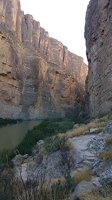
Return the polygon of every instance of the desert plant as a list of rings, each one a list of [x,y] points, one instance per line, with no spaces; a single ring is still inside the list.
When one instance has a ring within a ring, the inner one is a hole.
[[[7,168],[3,171],[2,172],[0,176],[0,200],[12,200],[13,198],[12,192],[13,188],[12,190],[13,186],[12,184],[13,176],[13,170],[12,170],[8,168]]]
[[[108,144],[112,144],[112,137],[106,137],[105,140],[106,143]]]
[[[83,180],[90,181],[91,179],[91,175],[92,177],[91,173],[92,175],[91,168],[87,168],[79,172],[72,172],[72,176],[73,176],[77,185],[79,183]]]
[[[63,149],[67,140],[67,138],[65,136],[61,137],[59,137],[58,135],[54,137],[47,137],[44,142],[44,147],[47,153],[50,154],[57,151],[58,150]]]
[[[112,160],[112,150],[108,151],[107,150],[103,150],[100,154],[101,155],[99,155],[101,159],[106,160]]]
[[[91,122],[85,125],[81,125],[81,126],[70,131],[66,133],[66,135],[68,138],[72,138],[73,137],[82,135],[83,133],[90,130],[90,128],[97,128],[99,129],[95,132],[98,133],[102,130],[101,128],[106,124],[103,122],[98,122],[92,121],[94,122]]]
[[[3,168],[8,168],[13,166],[13,164],[11,160],[15,155],[14,150],[9,150],[5,149],[1,151],[0,154],[0,172],[1,172],[5,169]]]
[[[71,129],[73,127],[74,123],[73,124],[73,119],[61,118],[56,118],[52,119],[47,119],[43,121],[37,126],[36,126],[31,130],[29,130],[25,136],[22,141],[16,148],[19,152],[20,154],[24,154],[28,153],[30,155],[32,154],[32,150],[33,148],[40,139],[45,139],[43,138],[50,137],[56,135],[61,132],[65,133],[66,131]]]
[[[98,190],[99,189],[94,189],[91,191],[87,193],[86,190],[84,193],[80,195],[80,200],[111,200],[112,198],[112,187],[107,185],[106,186],[101,188]]]
[[[61,180],[59,180],[51,186],[52,192],[52,196],[53,200],[63,199],[65,196],[64,190],[62,185]]]
[[[19,177],[17,178],[18,177],[14,175],[13,170],[7,169],[5,169],[2,173],[0,177],[0,200],[10,200],[14,199],[19,200],[52,200],[51,195],[50,181],[49,179],[46,183],[44,176],[39,177],[41,178],[35,177],[35,180],[28,180],[24,181],[20,169]]]
[[[65,177],[65,181],[63,185],[63,186],[66,192],[66,194],[70,193],[71,191],[72,193],[76,185],[74,178],[74,176],[73,178],[69,172],[68,171],[66,175],[65,173],[64,179]]]
[[[74,178],[72,177],[71,176],[69,172],[67,172],[64,177],[64,180],[63,181],[59,180],[51,186],[52,192],[52,194],[53,200],[65,199],[74,189],[76,185],[75,182]]]

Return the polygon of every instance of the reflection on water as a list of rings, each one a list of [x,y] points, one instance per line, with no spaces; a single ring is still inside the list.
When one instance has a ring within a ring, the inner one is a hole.
[[[34,121],[25,121],[17,124],[5,126],[5,127],[0,128],[0,150],[4,149],[5,148],[9,149],[13,148],[19,144],[27,132],[27,131],[32,129],[32,128],[37,125],[42,121],[40,120],[36,120]]]

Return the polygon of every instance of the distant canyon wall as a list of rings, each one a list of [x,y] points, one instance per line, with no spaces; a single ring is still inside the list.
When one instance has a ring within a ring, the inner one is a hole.
[[[87,11],[86,15],[85,34],[87,52],[88,62],[89,62],[88,67],[89,69],[87,81],[87,89],[88,103],[89,107],[88,108],[91,116],[95,117],[96,116],[102,115],[108,113],[112,111],[112,1],[110,0],[90,0]]]
[[[21,9],[19,0],[1,0],[0,3],[0,117],[7,118],[19,118],[26,119],[41,118],[74,115],[76,107],[81,104],[84,94],[85,86],[85,80],[87,73],[87,67],[82,58],[68,51],[67,47],[66,47],[60,42],[55,39],[49,37],[49,34],[44,29],[40,27],[40,23],[34,20],[31,15],[24,15],[24,13]]]

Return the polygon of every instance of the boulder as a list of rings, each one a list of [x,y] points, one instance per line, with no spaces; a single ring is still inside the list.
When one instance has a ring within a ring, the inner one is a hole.
[[[15,167],[16,166],[21,165],[23,163],[24,157],[20,154],[16,155],[12,160],[12,161]]]
[[[30,156],[27,154],[26,154],[22,156],[24,157],[22,158],[26,159]]]
[[[95,133],[98,129],[99,128],[90,128],[90,133]]]
[[[107,184],[111,185],[112,187],[112,161],[111,164],[110,168],[103,172],[100,176],[100,182],[102,182],[102,181],[106,183]]]
[[[80,200],[80,196],[85,193],[87,193],[94,189],[95,188],[92,182],[88,182],[84,180],[80,182],[76,187],[74,193],[74,200]]]

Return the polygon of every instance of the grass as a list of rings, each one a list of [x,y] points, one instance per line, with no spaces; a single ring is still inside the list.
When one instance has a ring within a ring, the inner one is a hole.
[[[52,182],[51,179],[45,181],[45,177],[42,176],[41,178],[35,177],[35,180],[29,180],[25,182],[23,180],[21,174],[19,179],[15,177],[12,171],[4,170],[1,177],[0,178],[0,200],[11,200],[15,197],[16,199],[27,200],[34,200],[38,199],[45,200],[57,200],[61,199],[65,200],[68,196],[74,189],[76,185],[75,184],[74,178],[68,173],[63,177],[63,180],[56,179],[55,182]]]
[[[44,143],[44,144],[41,149],[42,150],[43,148],[44,152],[45,153],[50,154],[59,150],[63,151],[64,150],[70,150],[70,148],[73,152],[74,154],[75,152],[75,150],[72,142],[69,140],[68,139],[65,134],[58,134],[58,135],[50,137],[45,138]]]
[[[1,178],[6,181],[4,181],[0,182],[0,199],[7,200],[5,199],[9,200],[13,199],[14,195],[17,199],[28,200],[33,200],[37,199],[46,200],[60,200],[58,199],[67,200],[71,200],[72,196],[71,195],[75,188],[77,184],[83,180],[91,181],[91,169],[84,169],[83,171],[76,173],[71,176],[68,172],[65,176],[59,179],[50,179],[46,181],[45,181],[43,176],[40,180],[37,176],[35,180],[30,180],[24,183],[21,176],[20,179],[14,178],[13,180],[13,175],[12,171],[5,170],[2,174]],[[88,193],[86,193],[86,191],[80,195],[80,200],[102,200],[106,199],[107,200],[111,200],[112,195],[112,191],[110,186],[103,186],[106,188],[102,188],[98,191],[99,190],[93,190]]]
[[[74,124],[74,123],[78,122],[79,118],[77,121],[73,121],[77,119],[75,119],[61,118],[55,118],[53,119],[47,119],[43,121],[37,126],[36,126],[31,130],[27,132],[27,133],[20,144],[15,148],[17,150],[16,154],[17,153],[23,154],[21,155],[27,154],[31,155],[32,153],[33,148],[39,140],[58,135],[58,142],[62,140],[63,139],[59,139],[62,138],[66,137],[67,139],[70,138],[81,135],[86,131],[87,131],[91,128],[96,128],[97,126],[98,130],[97,129],[96,133],[100,131],[101,131],[101,127],[104,126],[104,118],[99,120],[95,120],[87,124],[74,129],[72,129]],[[10,161],[15,155],[15,151],[13,150],[9,151],[8,152],[8,161]],[[67,141],[65,145],[65,142],[64,145],[68,148],[74,149],[71,143]],[[2,153],[4,156],[4,158],[6,158],[6,154],[7,153],[3,152],[0,154],[1,160],[3,158]],[[4,160],[1,165],[5,165]],[[57,149],[59,149],[58,147]],[[68,131],[70,132],[67,132]]]
[[[31,130],[29,130],[25,136],[22,141],[16,148],[20,154],[26,154],[26,153],[30,155],[32,154],[32,150],[33,148],[40,139],[45,139],[46,137],[50,137],[59,134],[59,133],[66,133],[66,137],[69,138],[81,135],[86,131],[87,131],[91,128],[96,128],[97,126],[98,130],[95,132],[97,133],[101,131],[101,127],[104,126],[105,123],[103,122],[107,119],[106,118],[102,118],[99,120],[91,122],[90,123],[79,127],[70,131],[73,127],[74,124],[77,123],[83,122],[86,119],[79,118],[75,119],[77,118],[72,119],[68,118],[55,118],[51,119],[47,119],[42,122],[37,126],[36,126]],[[59,136],[59,137],[63,135],[60,134]],[[10,119],[9,121],[6,121],[9,123]],[[2,123],[3,125],[3,122]],[[67,132],[68,131],[70,132]]]
[[[13,150],[9,150],[5,149],[4,150],[0,152],[0,173],[5,169],[3,168],[8,168],[13,166],[13,163],[11,162],[12,158],[16,155],[15,154]]]
[[[101,159],[106,160],[112,160],[112,150],[108,151],[107,150],[103,150],[100,154],[101,155],[99,155]]]
[[[61,148],[64,148],[73,149],[73,145],[71,141],[67,139],[69,138],[82,135],[85,131],[89,131],[91,127],[92,128],[99,128],[96,130],[96,134],[101,131],[102,131],[102,127],[104,126],[106,121],[107,121],[108,117],[107,116],[99,119],[94,120],[86,125],[82,125],[70,131],[70,129],[72,129],[75,122],[73,119],[60,118],[54,119],[44,120],[42,123],[35,127],[30,131],[28,131],[26,135],[22,141],[16,148],[17,149],[19,153],[23,154],[28,153],[30,156],[33,148],[40,139],[44,139],[49,137],[51,141],[49,143],[49,148],[51,148],[52,144],[56,147],[55,151],[56,151]],[[85,169],[79,172],[73,172],[71,177],[68,176],[67,181],[65,180],[63,176],[61,180],[61,186],[59,180],[53,182],[53,179],[52,182],[52,186],[54,183],[54,191],[55,193],[55,189],[59,189],[65,187],[69,187],[70,180],[72,186],[72,180],[74,180],[76,185],[82,181],[83,180],[90,181],[91,179],[91,169],[89,168],[90,169]],[[4,151],[0,153],[0,169],[7,169],[7,167],[11,166],[10,160],[15,156],[14,152],[13,150],[9,151],[8,150],[4,150]],[[82,195],[79,200],[111,200],[112,194],[108,193],[107,193],[105,198],[99,191],[91,191],[90,193]],[[39,186],[40,190],[35,195],[40,195],[40,196],[37,197],[40,198],[43,200],[52,200],[53,198],[56,200],[56,196],[52,198],[50,193],[49,193],[51,185],[50,181],[48,185],[46,182],[47,186],[43,184],[43,188],[42,189],[40,184]],[[25,192],[26,194],[27,195],[34,195],[33,189],[33,183],[27,183],[26,187],[27,191],[23,191],[21,198],[24,198]],[[102,151],[100,154],[100,158],[106,160],[111,160],[112,158],[112,151]],[[19,196],[23,188],[17,184],[17,188],[15,190],[14,187],[16,187],[16,184],[13,186],[14,192],[19,189],[18,194]],[[107,144],[111,144],[112,142],[112,137],[106,137],[105,140]],[[28,198],[33,200],[34,196],[31,196]],[[33,166],[33,162],[29,164]],[[41,198],[41,195],[41,194],[45,195]],[[38,184],[38,180],[36,184],[37,186]],[[67,196],[65,195],[65,196],[67,200]],[[64,194],[63,192],[63,196],[64,198]],[[29,186],[30,190],[28,188]]]
[[[56,118],[52,119],[47,119],[43,121],[37,126],[36,126],[31,130],[27,132],[27,133],[21,142],[15,149],[10,151],[11,150],[4,150],[1,152],[0,153],[0,169],[3,169],[6,165],[8,159],[8,163],[10,163],[11,159],[17,154],[19,153],[23,155],[26,154],[27,154],[31,155],[34,147],[39,140],[44,139],[48,137],[56,136],[59,132],[64,133],[59,135],[59,137],[61,137],[65,136],[65,132],[73,128],[74,123],[73,119],[63,118]],[[9,122],[8,120],[7,122]],[[16,153],[15,151],[16,149]]]
[[[65,133],[68,130],[72,129],[74,124],[73,119],[61,118],[57,118],[55,119],[47,119],[43,121],[37,126],[36,126],[31,130],[27,132],[27,133],[20,144],[15,148],[18,149],[18,150],[20,154],[24,154],[28,153],[30,155],[32,154],[32,150],[33,148],[40,139],[45,139],[46,137],[50,137],[56,135],[61,132],[61,133]]]
[[[87,168],[79,172],[72,172],[72,177],[74,177],[76,184],[80,183],[82,180],[89,181],[90,181],[92,176],[91,175],[92,173],[91,168]]]
[[[79,126],[81,127],[76,128],[71,131],[67,132],[66,135],[68,138],[72,138],[73,137],[82,135],[83,133],[90,130],[90,128],[99,128],[94,132],[97,133],[98,133],[102,131],[102,127],[106,124],[103,122],[93,122],[95,121],[91,122],[85,125]]]
[[[99,119],[100,122],[105,122],[109,120],[109,115],[105,115],[107,116],[104,116],[100,118]]]
[[[48,155],[49,154],[50,154],[59,150],[60,150],[64,149],[67,141],[67,138],[65,136],[61,137],[59,137],[58,135],[54,137],[47,137],[44,142],[44,147]]]
[[[70,150],[70,148],[73,152],[74,153],[75,153],[75,149],[73,144],[71,140],[67,140],[65,144],[65,148]]]
[[[103,188],[102,188],[99,190],[93,189],[95,190],[93,190],[88,193],[86,192],[81,195],[80,196],[80,200],[112,200],[112,190],[111,186],[107,186]]]
[[[112,144],[112,137],[106,137],[105,140],[106,143],[108,144]]]

